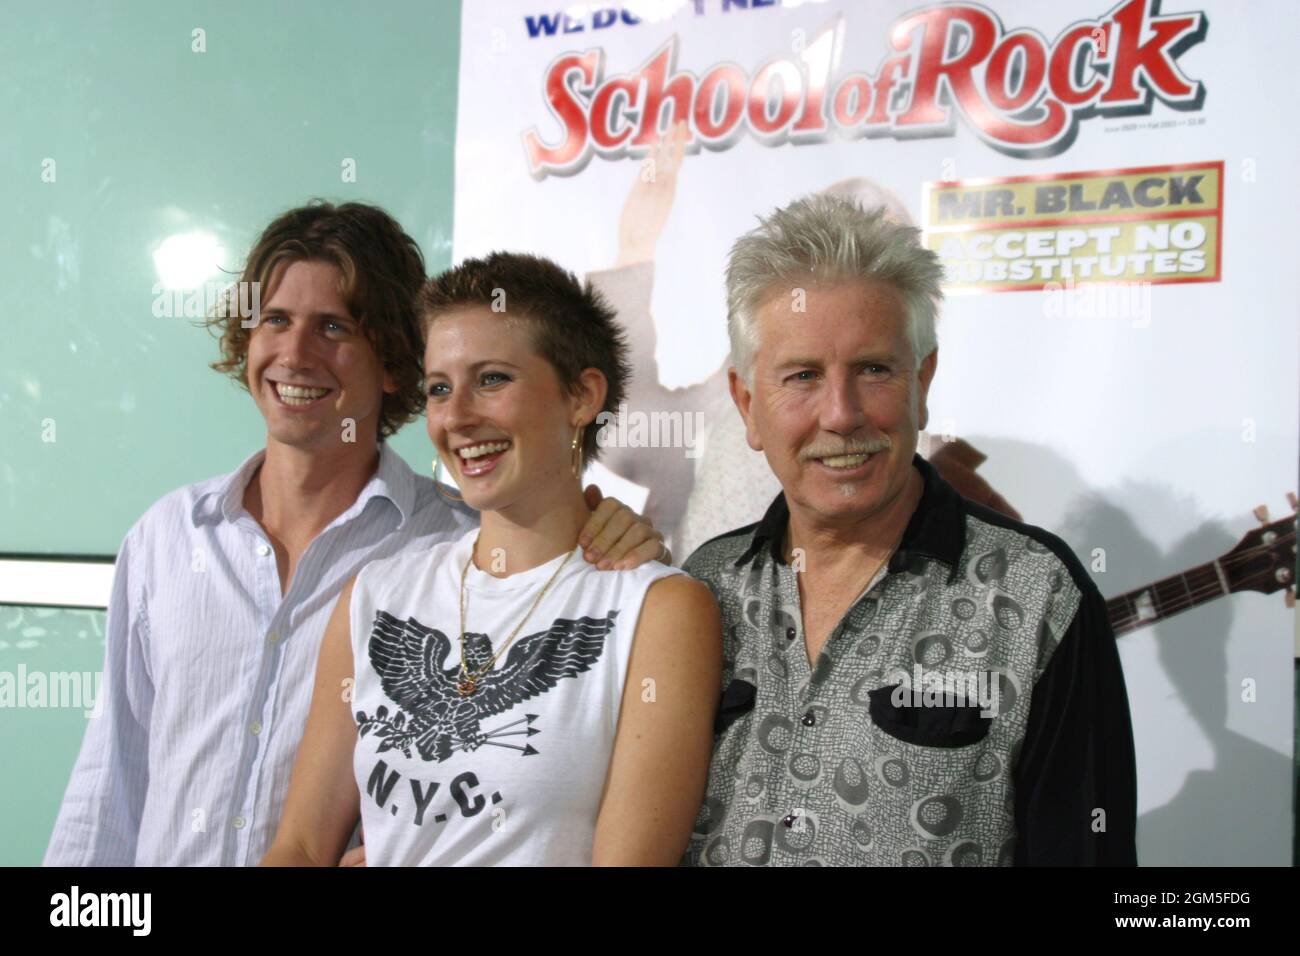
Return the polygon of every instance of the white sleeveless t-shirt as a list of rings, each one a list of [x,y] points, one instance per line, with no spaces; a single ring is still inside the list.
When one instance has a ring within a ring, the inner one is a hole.
[[[355,680],[351,707],[359,730],[353,763],[360,796],[367,866],[483,865],[589,865],[598,810],[612,751],[633,639],[646,592],[655,581],[682,572],[653,562],[631,571],[599,571],[587,563],[577,547],[534,612],[469,695],[461,696],[460,579],[478,530],[457,541],[372,562],[358,574],[351,597],[350,618]],[[564,559],[563,555],[542,566],[499,579],[470,565],[466,578],[465,659],[476,674],[509,637]]]

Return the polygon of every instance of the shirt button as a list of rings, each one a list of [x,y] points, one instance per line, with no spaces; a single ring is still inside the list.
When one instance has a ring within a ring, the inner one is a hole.
[[[792,813],[785,816],[781,821],[782,825],[788,828],[793,828],[798,819],[797,815]]]
[[[260,544],[256,549],[257,555],[265,557],[271,553],[271,548],[265,544]]]
[[[240,816],[235,818],[232,822],[233,827],[236,829],[241,829],[245,826],[246,822],[244,817]]]
[[[262,729],[262,725],[258,722],[253,722],[250,726],[250,730],[252,734],[256,735],[260,734]]]
[[[802,716],[801,721],[804,726],[813,727],[816,722],[816,718],[814,712],[810,710]]]
[[[280,640],[280,636],[275,632],[270,632],[267,636],[267,642],[271,644],[276,644]]]

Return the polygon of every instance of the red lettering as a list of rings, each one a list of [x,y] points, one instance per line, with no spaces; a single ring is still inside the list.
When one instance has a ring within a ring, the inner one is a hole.
[[[1071,117],[1058,101],[1049,100],[1044,103],[1045,115],[1039,122],[1032,124],[1015,123],[996,113],[985,104],[972,77],[973,70],[990,55],[997,38],[997,22],[980,8],[956,6],[928,10],[902,21],[893,32],[893,45],[899,49],[906,48],[908,35],[919,27],[921,31],[920,50],[911,107],[894,121],[896,128],[917,125],[937,125],[948,121],[948,110],[938,105],[939,79],[945,78],[960,108],[985,137],[1001,143],[1020,146],[1050,142],[1066,128]],[[949,61],[943,58],[951,27],[955,22],[964,25],[970,38],[964,51]],[[1038,81],[1041,86],[1043,73],[1040,69]]]
[[[612,109],[616,94],[623,93],[625,98],[625,109],[635,107],[640,87],[639,77],[619,77],[603,84],[592,101],[590,112],[590,133],[592,141],[599,149],[612,150],[622,146],[632,136],[633,124],[627,121],[617,133],[612,128]]]
[[[827,129],[824,105],[825,94],[828,83],[837,36],[843,23],[840,19],[832,29],[825,30],[801,53],[806,68],[808,80],[801,113],[793,128],[794,133],[820,133]]]
[[[1050,47],[1034,29],[1003,31],[1000,22],[981,5],[966,3],[926,7],[897,21],[889,36],[895,54],[882,61],[877,76],[858,72],[834,78],[844,21],[837,16],[797,58],[781,57],[764,64],[752,78],[735,63],[717,63],[698,80],[689,72],[676,70],[677,36],[667,41],[636,71],[603,80],[603,50],[560,55],[547,70],[544,84],[546,104],[562,129],[559,143],[546,143],[536,126],[525,133],[524,146],[532,175],[577,171],[595,149],[609,157],[630,148],[640,154],[659,142],[663,130],[684,119],[692,126],[691,139],[719,149],[745,128],[768,144],[822,138],[832,124],[852,135],[868,131],[901,137],[950,134],[955,108],[986,143],[1013,156],[1061,151],[1081,109],[1096,107],[1103,116],[1149,102],[1152,94],[1172,103],[1185,103],[1202,94],[1202,83],[1188,80],[1179,69],[1177,56],[1206,29],[1203,13],[1156,16],[1157,0],[1121,0],[1111,18],[1073,23]],[[1015,119],[1034,107],[1035,120]]]
[[[1066,106],[1077,107],[1092,101],[1104,86],[1104,80],[1098,79],[1083,89],[1075,87],[1073,76],[1079,46],[1086,42],[1092,45],[1094,51],[1099,51],[1093,32],[1100,32],[1104,43],[1109,42],[1109,24],[1103,25],[1095,22],[1073,28],[1060,38],[1052,52],[1049,70],[1049,85],[1054,97]]]
[[[879,78],[876,82],[874,109],[866,121],[867,125],[875,126],[888,125],[891,119],[888,113],[889,98],[898,77],[907,75],[911,60],[910,55],[889,59],[882,65]]]
[[[1040,39],[1034,33],[1027,31],[1016,31],[1006,35],[993,52],[986,69],[986,88],[989,99],[997,108],[1009,113],[1019,110],[1033,103],[1040,93],[1047,71],[1047,54]],[[1019,90],[1014,95],[1008,90],[1009,68],[1017,49],[1023,52]]]
[[[721,139],[734,130],[744,112],[745,98],[745,75],[739,68],[731,64],[722,64],[713,68],[701,79],[695,101],[693,113],[695,127],[704,138],[712,140]],[[719,89],[725,92],[722,116],[715,119],[715,103]]]
[[[836,124],[841,127],[848,128],[855,126],[863,120],[871,105],[872,88],[869,78],[862,74],[851,74],[843,79],[836,90],[833,102],[833,113]]]
[[[530,173],[536,175],[556,167],[562,168],[576,162],[588,149],[588,128],[585,108],[575,97],[569,85],[570,74],[577,73],[582,87],[588,90],[594,88],[598,78],[601,60],[601,50],[591,50],[586,53],[565,55],[555,60],[547,74],[545,87],[548,106],[564,127],[564,139],[558,146],[550,147],[543,143],[535,127],[526,132],[524,142]]]
[[[760,69],[753,82],[748,99],[748,117],[751,127],[757,132],[764,135],[776,134],[789,124],[798,108],[802,94],[803,79],[800,70],[789,60],[781,59],[769,63]],[[780,94],[774,115],[768,115],[773,80],[780,77]]]
[[[937,103],[941,78],[946,80],[954,96],[969,117],[985,110],[971,75],[973,70],[987,58],[997,38],[997,24],[990,15],[975,7],[954,6],[930,9],[905,19],[895,26],[892,35],[893,46],[900,51],[910,46],[909,35],[919,28],[921,34],[914,88],[909,109],[895,119],[898,127],[944,124],[949,118],[949,112]],[[969,39],[964,50],[951,60],[944,59],[953,24],[962,24],[968,32]]]
[[[675,35],[642,69],[640,76],[644,78],[646,91],[639,130],[633,142],[634,146],[651,146],[659,141],[661,128],[671,128],[676,122],[689,116],[695,91],[693,78],[689,74],[683,73],[668,77],[675,61],[676,41]],[[664,102],[671,103],[670,119],[663,127],[658,123]]]
[[[1201,13],[1157,17],[1148,17],[1148,0],[1130,0],[1111,18],[1119,28],[1119,36],[1114,45],[1110,84],[1100,99],[1103,104],[1116,104],[1140,101],[1135,81],[1140,70],[1156,92],[1170,99],[1181,100],[1194,98],[1199,85],[1186,82],[1169,51],[1169,47],[1201,26]],[[1147,42],[1141,43],[1144,26],[1153,34]]]

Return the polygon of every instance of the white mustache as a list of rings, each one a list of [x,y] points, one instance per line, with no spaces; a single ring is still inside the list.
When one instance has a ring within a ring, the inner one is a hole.
[[[829,445],[816,445],[800,454],[800,460],[808,460],[835,457],[847,455],[869,455],[892,448],[892,443],[888,437],[863,441],[842,442],[833,446]]]

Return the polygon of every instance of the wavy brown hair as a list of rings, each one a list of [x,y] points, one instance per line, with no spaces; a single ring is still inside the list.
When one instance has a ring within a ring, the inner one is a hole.
[[[264,302],[275,293],[271,285],[289,264],[299,261],[322,261],[335,265],[342,275],[342,298],[397,389],[383,397],[378,426],[381,442],[423,411],[422,335],[415,300],[425,280],[425,263],[417,244],[387,212],[376,206],[359,203],[332,204],[320,200],[282,213],[265,229],[249,253],[239,283],[257,282]],[[238,309],[228,299],[204,324],[220,338],[221,360],[211,363],[211,368],[229,375],[247,390],[247,354],[252,328],[243,327]]]

